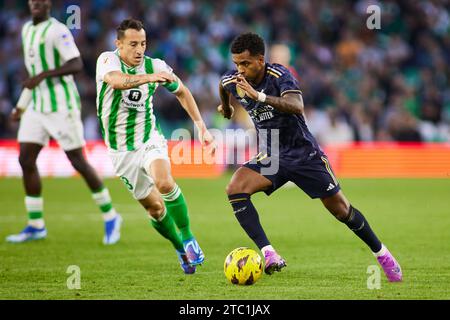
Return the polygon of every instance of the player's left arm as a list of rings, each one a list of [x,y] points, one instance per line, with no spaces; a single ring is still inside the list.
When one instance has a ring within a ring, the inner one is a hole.
[[[188,88],[177,77],[178,87],[174,93],[176,97],[182,106],[186,111],[196,126],[198,130],[199,134],[199,139],[203,147],[207,149],[212,156],[215,154],[216,146],[214,139],[210,132],[208,130],[204,122],[199,110],[196,102],[192,94]]]
[[[247,82],[245,78],[239,75],[235,81],[236,85],[244,91],[248,97],[254,100],[262,102],[267,104],[282,112],[294,114],[303,114],[304,110],[304,106],[302,97],[300,93],[296,90],[292,92],[287,92],[280,97],[273,96],[269,96],[257,91]]]
[[[83,64],[81,56],[70,31],[64,24],[58,24],[51,30],[51,34],[48,35],[55,50],[59,55],[61,60],[66,62],[59,67],[49,70],[44,71],[37,75],[26,80],[23,84],[27,89],[32,89],[39,85],[44,80],[48,78],[57,77],[78,73],[83,69]]]

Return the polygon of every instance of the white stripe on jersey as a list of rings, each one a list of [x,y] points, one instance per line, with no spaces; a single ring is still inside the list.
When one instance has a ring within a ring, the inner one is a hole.
[[[34,26],[31,21],[26,23],[22,29],[22,40],[25,65],[28,71],[30,77],[34,76],[44,71],[55,69],[70,60],[80,55],[69,29],[57,20],[52,17]],[[33,98],[30,107],[37,111],[46,113],[64,111],[71,109],[79,108],[79,96],[72,74],[61,77],[48,78],[41,82],[33,91]]]
[[[273,67],[268,66],[267,69],[275,73],[280,76],[284,75],[283,74],[282,71],[279,70]]]

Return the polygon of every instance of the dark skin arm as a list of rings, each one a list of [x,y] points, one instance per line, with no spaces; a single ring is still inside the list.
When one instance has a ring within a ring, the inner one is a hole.
[[[304,110],[304,106],[301,94],[295,93],[287,93],[281,97],[269,96],[266,97],[265,103],[269,105],[282,112],[294,114],[303,114]],[[258,100],[258,92],[246,81],[244,77],[238,75],[235,81],[236,85],[244,91],[248,97],[254,100]]]
[[[79,73],[83,68],[83,63],[81,57],[77,57],[68,61],[60,67],[52,70],[48,70],[41,73],[24,81],[23,86],[29,89],[33,89],[37,86],[44,80],[47,78],[56,77],[72,74]]]
[[[222,85],[222,83],[219,83],[219,94],[221,102],[221,106],[220,104],[217,109],[226,119],[231,119],[234,113],[234,109],[230,102],[230,96],[229,94]]]
[[[266,97],[265,103],[269,105],[282,112],[302,115],[304,111],[304,107],[302,97],[299,93],[287,93],[281,97],[269,96]]]
[[[33,77],[29,78],[23,82],[23,86],[31,90],[38,86],[41,82],[47,78],[62,76],[70,74],[74,74],[77,73],[83,69],[83,63],[81,57],[77,57],[70,60],[60,67],[55,69],[46,71],[39,74]],[[24,110],[18,109],[19,108],[14,108],[11,114],[11,119],[14,121],[19,121]]]

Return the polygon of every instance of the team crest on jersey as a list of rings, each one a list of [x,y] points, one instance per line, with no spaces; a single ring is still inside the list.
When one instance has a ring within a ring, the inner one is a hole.
[[[236,86],[236,91],[238,95],[240,98],[244,98],[246,94],[245,91],[240,88],[241,87]]]

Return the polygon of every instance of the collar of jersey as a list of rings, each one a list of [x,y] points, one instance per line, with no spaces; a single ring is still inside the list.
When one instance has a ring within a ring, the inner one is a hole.
[[[133,71],[139,67],[144,63],[145,59],[143,59],[143,61],[140,65],[136,66],[133,67],[126,64],[121,58],[119,53],[119,49],[116,49],[114,52],[118,57],[120,59],[121,63],[123,63],[127,71]]]
[[[40,22],[36,25],[34,25],[32,19],[31,22],[31,26],[37,28],[35,27],[40,27],[38,26],[45,24],[43,23],[47,23],[55,18],[51,17],[50,15],[49,18],[46,20],[44,20]]]

